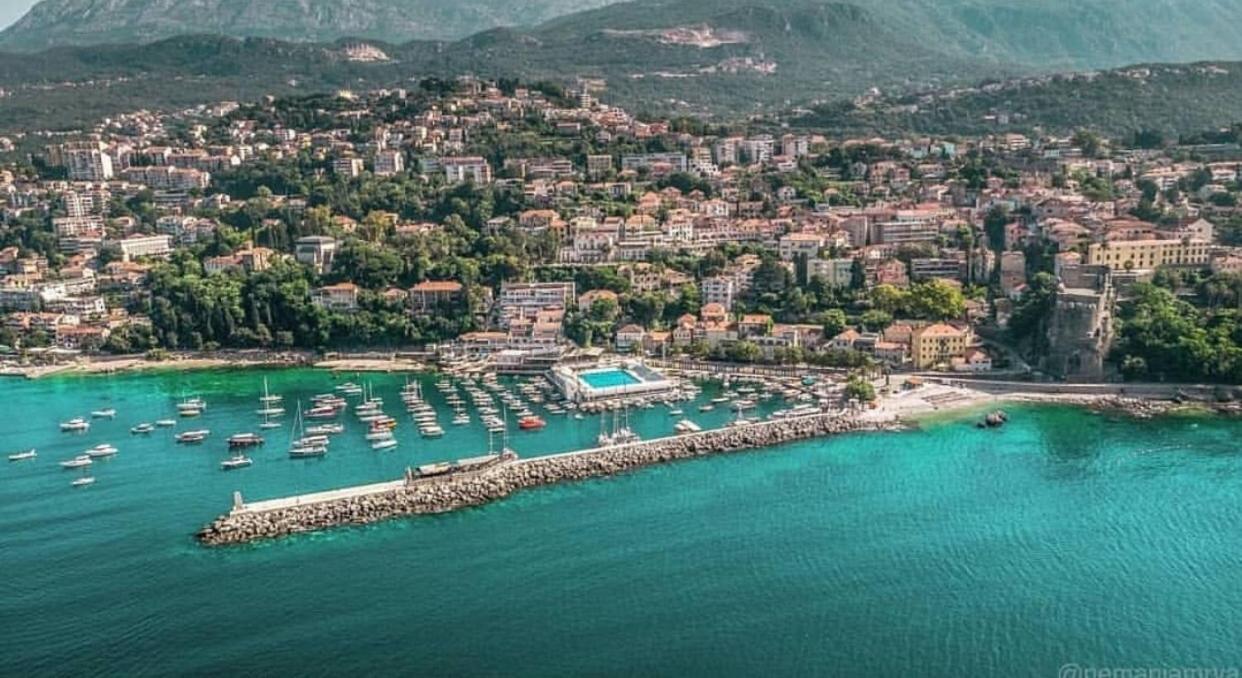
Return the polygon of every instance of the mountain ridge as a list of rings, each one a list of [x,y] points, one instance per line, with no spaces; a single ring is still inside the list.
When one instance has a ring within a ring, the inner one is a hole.
[[[437,0],[42,0],[0,34],[0,49],[11,51],[35,51],[57,46],[150,42],[185,34],[216,33],[233,37],[268,37],[291,41],[322,42],[346,37],[401,42],[416,40],[457,40],[485,29],[500,26],[533,25],[565,13],[593,7],[613,0],[525,0],[519,5],[509,0],[456,0],[448,3]]]

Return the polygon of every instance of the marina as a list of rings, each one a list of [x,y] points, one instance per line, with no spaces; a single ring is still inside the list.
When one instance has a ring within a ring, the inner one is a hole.
[[[46,436],[37,440],[63,469],[83,468],[96,461],[113,461],[96,476],[104,487],[125,476],[134,456],[122,454],[108,439],[122,433],[139,455],[172,453],[204,457],[216,473],[239,479],[258,477],[272,483],[291,475],[322,484],[314,492],[340,485],[342,478],[329,470],[341,464],[352,465],[355,455],[367,455],[392,477],[408,469],[450,463],[464,451],[485,454],[508,447],[551,453],[608,448],[784,417],[790,410],[779,409],[788,396],[806,397],[805,390],[791,380],[778,388],[797,390],[786,394],[763,384],[716,382],[659,374],[632,361],[583,372],[583,379],[601,389],[622,388],[611,396],[574,401],[558,384],[555,376],[502,377],[492,374],[358,374],[346,381],[334,373],[316,370],[241,371],[217,385],[200,373],[132,378],[165,383],[148,396],[108,395],[109,407],[82,407],[92,418],[60,414],[59,427],[88,442],[84,446],[50,446]],[[661,384],[659,391],[629,393],[635,381]],[[834,399],[823,392],[820,406],[800,404],[802,414],[818,412]],[[715,400],[722,406],[688,416],[684,412]],[[9,459],[39,466],[37,457],[14,453]],[[283,427],[276,422],[286,407],[297,412]],[[736,406],[756,409],[754,419],[743,418]],[[245,428],[259,403],[257,430]],[[253,484],[244,480],[231,489],[247,490]],[[193,428],[179,425],[188,418],[197,423]]]

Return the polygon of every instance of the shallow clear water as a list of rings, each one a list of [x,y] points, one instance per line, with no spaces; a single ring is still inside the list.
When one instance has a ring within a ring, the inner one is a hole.
[[[424,442],[403,422],[398,451],[373,452],[353,429],[321,460],[287,460],[283,432],[272,432],[249,470],[220,472],[225,435],[253,428],[262,372],[207,372],[5,382],[0,437],[4,450],[39,446],[39,460],[0,468],[0,675],[337,674],[352,672],[488,675],[650,674],[1051,675],[1064,663],[1105,666],[1233,666],[1242,643],[1242,587],[1240,424],[1216,419],[1116,420],[1062,408],[1021,408],[999,432],[948,421],[914,433],[856,435],[657,467],[615,478],[539,489],[475,510],[300,537],[249,547],[208,551],[192,543],[193,531],[227,508],[233,489],[255,499],[398,477],[406,464],[469,456],[486,448],[486,434],[476,425]],[[213,441],[197,449],[172,445],[170,432],[130,438],[129,426],[167,416],[183,391],[206,397],[210,409],[194,426],[213,429]],[[586,446],[598,434],[599,421],[550,418],[547,430],[512,436],[512,445],[526,455]],[[117,458],[95,466],[96,486],[74,490],[56,461],[104,440],[121,448]],[[267,372],[273,391],[292,397],[328,390],[334,382],[326,372]],[[55,422],[107,405],[121,413],[83,437],[59,434]],[[635,414],[635,423],[648,437],[669,431],[674,419],[658,408]],[[375,376],[394,415],[401,377]],[[718,426],[729,414],[686,409],[693,419]]]

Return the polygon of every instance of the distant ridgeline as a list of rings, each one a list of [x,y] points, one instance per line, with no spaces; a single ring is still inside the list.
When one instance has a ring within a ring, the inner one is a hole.
[[[1026,79],[1034,73],[1117,67],[1133,63],[1242,58],[1236,27],[1242,24],[1242,3],[1229,0],[1040,0],[1005,7],[985,0],[811,2],[807,0],[645,0],[607,5],[607,0],[540,0],[532,4],[478,0],[444,3],[427,0],[218,0],[173,4],[156,0],[113,0],[105,9],[88,0],[46,0],[0,35],[0,50],[24,51],[54,47],[36,57],[0,54],[0,87],[10,92],[0,109],[0,129],[79,126],[107,114],[142,108],[174,108],[216,100],[400,85],[411,77],[476,75],[531,80],[589,77],[607,80],[607,98],[632,109],[734,118],[823,103],[795,124],[845,131],[921,131],[970,133],[1005,126],[1095,127],[1108,131],[1150,127],[1173,131],[1210,128],[1242,98],[1234,64],[1124,69],[1091,79]],[[990,86],[963,90],[989,78],[1002,78]],[[309,4],[315,12],[293,11]]]

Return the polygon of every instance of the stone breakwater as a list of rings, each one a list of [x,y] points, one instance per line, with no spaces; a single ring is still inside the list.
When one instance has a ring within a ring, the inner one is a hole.
[[[817,437],[862,430],[897,429],[897,425],[862,422],[857,419],[828,414],[754,424],[619,446],[521,460],[511,459],[481,471],[410,481],[386,490],[306,504],[292,504],[264,511],[248,511],[243,507],[218,518],[197,533],[199,542],[212,546],[239,544],[348,525],[363,525],[397,517],[443,513],[495,501],[523,489],[558,483],[608,476],[659,463],[758,448]]]

